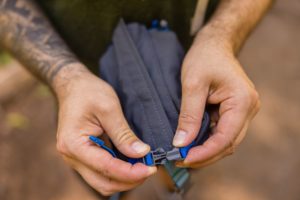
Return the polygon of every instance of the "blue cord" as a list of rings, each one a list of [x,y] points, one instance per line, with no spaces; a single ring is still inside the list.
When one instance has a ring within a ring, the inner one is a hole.
[[[117,157],[113,150],[112,150],[106,146],[105,147],[104,141],[94,136],[89,136],[89,139],[102,148],[112,155],[113,157]]]

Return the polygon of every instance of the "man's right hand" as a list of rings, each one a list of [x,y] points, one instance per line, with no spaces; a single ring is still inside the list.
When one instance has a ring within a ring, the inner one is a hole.
[[[150,150],[149,146],[141,142],[130,129],[123,115],[119,101],[112,88],[106,83],[90,73],[78,60],[68,47],[52,27],[51,24],[35,2],[27,0],[9,1],[0,1],[0,45],[4,47],[18,59],[23,65],[40,79],[51,87],[56,94],[59,104],[59,119],[57,139],[57,145],[58,149],[63,155],[65,159],[73,168],[79,172],[82,176],[91,186],[104,195],[109,195],[115,192],[131,189],[144,181],[147,177],[156,172],[156,167],[148,167],[142,164],[137,164],[133,165],[113,157],[109,153],[90,142],[88,136],[91,135],[96,136],[107,135],[117,148],[125,155],[132,158],[142,157]]]
[[[140,184],[148,177],[156,172],[156,167],[149,167],[139,163],[134,165],[113,157],[106,151],[93,144],[89,139],[89,135],[98,136],[106,134],[118,149],[121,152],[128,157],[135,158],[142,157],[150,151],[150,147],[139,140],[132,131],[124,118],[118,98],[111,86],[106,83],[83,68],[74,75],[68,71],[60,73],[60,77],[57,77],[55,90],[59,103],[59,118],[57,138],[57,148],[64,158],[74,169],[80,173],[87,183],[102,194],[106,196],[110,195],[116,192],[132,189]]]

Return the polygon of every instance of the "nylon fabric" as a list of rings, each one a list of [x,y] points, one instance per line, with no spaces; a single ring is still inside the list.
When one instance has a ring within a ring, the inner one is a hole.
[[[114,32],[112,45],[102,57],[100,63],[100,76],[113,86],[119,96],[126,119],[139,138],[150,145],[152,149],[163,147],[167,151],[173,148],[172,143],[178,120],[180,101],[180,68],[184,53],[183,49],[174,33],[170,31],[162,31],[155,29],[148,30],[145,26],[134,23],[127,25],[121,20]]]

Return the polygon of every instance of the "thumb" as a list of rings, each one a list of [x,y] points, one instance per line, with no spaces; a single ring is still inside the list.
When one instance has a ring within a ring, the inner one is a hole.
[[[173,142],[173,146],[181,147],[189,145],[197,136],[200,129],[203,115],[207,97],[208,91],[208,87],[203,86],[199,85],[193,86],[185,86],[183,83],[182,92],[182,99],[177,130],[174,137]]]
[[[109,112],[104,112],[100,119],[101,124],[104,130],[119,151],[125,155],[132,158],[137,158],[142,157],[147,154],[150,150],[150,146],[144,143],[138,138],[137,137],[130,128],[124,116],[120,105],[117,105],[112,108],[107,111]]]

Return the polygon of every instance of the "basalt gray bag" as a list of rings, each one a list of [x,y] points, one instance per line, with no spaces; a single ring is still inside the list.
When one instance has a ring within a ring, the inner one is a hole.
[[[113,34],[112,43],[100,60],[100,76],[114,88],[120,100],[124,114],[131,128],[139,138],[150,146],[153,151],[159,149],[159,152],[169,152],[173,151],[172,141],[177,127],[180,107],[181,90],[180,77],[180,68],[184,55],[184,51],[179,42],[174,32],[169,31],[167,27],[153,27],[148,29],[143,25],[135,23],[127,25],[121,19]],[[180,169],[175,167],[169,162],[162,162],[158,164],[165,164],[166,169],[172,177],[176,186],[180,189],[188,178],[188,173],[186,169]],[[206,121],[202,126],[206,126],[200,130],[197,144],[201,144],[207,137],[206,131],[209,121],[206,114]]]

